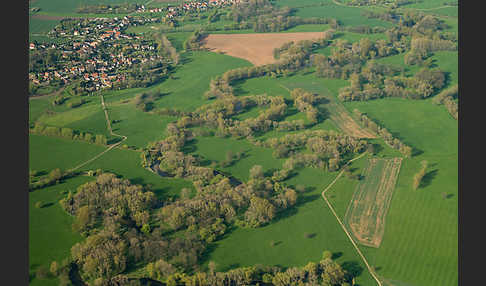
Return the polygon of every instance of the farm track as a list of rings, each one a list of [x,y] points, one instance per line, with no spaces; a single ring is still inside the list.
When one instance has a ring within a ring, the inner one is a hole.
[[[325,188],[321,194],[326,203],[334,216],[344,231],[350,241],[361,258],[365,264],[369,272],[375,280],[379,286],[383,286],[380,280],[377,275],[371,267],[368,262],[366,258],[362,253],[343,223],[342,223],[337,214],[325,195],[325,194],[336,182],[340,178],[344,172],[344,168],[330,184]],[[363,157],[368,152],[364,152],[363,154],[351,160],[344,165],[343,168],[347,166],[352,162]]]
[[[111,135],[119,137],[123,138],[122,139],[122,140],[116,143],[111,145],[105,150],[94,157],[82,163],[75,167],[70,169],[69,171],[73,171],[78,169],[92,162],[100,157],[109,151],[118,146],[124,141],[127,139],[127,136],[122,135],[114,133],[112,130],[106,106],[104,102],[104,99],[102,94],[100,94],[101,102],[102,107],[104,111],[108,129]]]

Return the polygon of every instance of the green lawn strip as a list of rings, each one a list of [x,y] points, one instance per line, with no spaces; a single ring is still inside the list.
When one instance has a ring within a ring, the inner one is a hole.
[[[45,266],[48,270],[52,261],[62,262],[62,260],[70,256],[70,250],[73,245],[83,239],[79,234],[73,231],[71,226],[73,218],[62,209],[58,201],[66,195],[61,193],[68,190],[75,191],[76,187],[94,179],[90,177],[80,176],[68,179],[59,184],[34,191],[29,193],[29,272],[34,275],[35,271],[40,265]],[[34,278],[29,285],[58,285],[57,279],[40,279]],[[41,202],[47,206],[40,208],[35,206],[37,202]]]
[[[29,99],[29,123],[33,123],[34,122],[52,105],[49,97],[43,97],[41,98]]]
[[[32,170],[48,172],[56,168],[66,170],[76,166],[94,157],[108,148],[105,146],[90,144],[86,142],[55,137],[50,137],[41,135],[29,134],[29,169]]]
[[[449,116],[446,110],[434,105],[427,101],[388,98],[373,101],[343,103],[350,109],[357,108],[384,126],[405,143],[417,149],[418,155],[403,161],[396,187],[388,214],[383,241],[378,249],[363,247],[363,251],[371,264],[378,268],[376,272],[383,277],[415,285],[457,285],[458,278],[457,267],[457,199],[458,187],[457,146],[458,131],[457,122]],[[411,188],[413,177],[419,169],[421,160],[428,160],[429,166],[422,187],[415,191]],[[448,198],[442,198],[443,192]]]
[[[337,173],[328,173],[314,169],[304,169],[298,171],[298,175],[284,182],[292,186],[301,184],[307,187],[308,191],[300,196],[298,206],[280,215],[276,221],[267,226],[255,229],[247,229],[237,228],[227,237],[215,244],[215,249],[209,253],[207,261],[215,261],[219,270],[226,270],[230,268],[259,264],[270,265],[277,265],[282,267],[301,266],[310,261],[317,261],[321,258],[323,250],[328,250],[332,252],[339,263],[343,264],[345,269],[355,269],[359,273],[356,282],[362,285],[374,285],[373,280],[350,242],[322,198],[320,193],[335,177]],[[311,238],[306,238],[305,233],[312,234]],[[270,244],[272,240],[277,244],[272,247]]]
[[[146,169],[141,166],[140,152],[131,150],[126,150],[115,148],[94,161],[82,167],[79,171],[83,171],[101,169],[107,172],[111,172],[121,176],[131,181],[132,184],[151,185],[152,190],[159,198],[164,199],[171,196],[177,196],[182,188],[194,189],[192,182],[183,179],[175,178],[162,177]]]

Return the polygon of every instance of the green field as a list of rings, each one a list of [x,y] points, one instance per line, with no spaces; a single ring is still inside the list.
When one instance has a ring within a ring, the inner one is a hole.
[[[105,150],[106,147],[89,143],[61,138],[30,134],[29,137],[29,169],[32,170],[48,172],[53,169],[58,168],[65,170],[72,168],[90,159]]]
[[[373,285],[372,279],[349,242],[347,238],[329,209],[328,209],[320,195],[324,187],[331,182],[335,174],[322,172],[316,169],[305,169],[299,171],[298,175],[285,182],[291,185],[304,184],[309,190],[301,198],[296,208],[285,213],[275,222],[267,226],[256,229],[247,229],[237,228],[226,238],[216,243],[216,249],[208,256],[208,261],[212,260],[217,263],[219,269],[224,270],[230,268],[257,264],[278,265],[283,267],[304,265],[310,261],[318,261],[321,257],[322,251],[329,250],[337,257],[337,261],[350,268],[357,268],[360,274],[356,280],[361,285]],[[313,233],[313,238],[305,238],[305,233]],[[269,246],[272,240],[277,243],[274,247]]]
[[[140,152],[131,150],[112,149],[101,157],[81,168],[80,171],[94,170],[101,169],[104,171],[114,173],[130,180],[132,184],[150,185],[150,189],[161,199],[168,199],[166,197],[177,196],[182,188],[194,189],[191,181],[177,178],[165,178],[151,172],[141,166]]]
[[[29,193],[29,271],[31,275],[35,276],[35,270],[41,265],[49,268],[51,262],[55,260],[59,263],[70,256],[70,249],[76,243],[83,239],[79,234],[72,231],[71,225],[73,220],[71,216],[64,211],[59,204],[59,200],[65,196],[62,192],[71,190],[73,191],[80,185],[94,179],[93,178],[80,176],[68,179],[63,183],[53,186],[37,190]],[[29,285],[58,285],[57,279],[40,279],[34,278]],[[39,208],[35,207],[36,202],[43,202],[46,206]]]
[[[392,98],[365,102],[356,102],[344,103],[350,110],[357,108],[362,112],[366,112],[371,118],[379,122],[405,143],[415,148],[417,155],[403,161],[393,199],[388,213],[384,237],[380,249],[362,248],[370,263],[376,267],[378,274],[386,278],[404,282],[413,285],[458,285],[457,268],[457,222],[458,218],[457,209],[458,180],[457,173],[458,132],[457,121],[451,118],[446,110],[427,101],[414,101]],[[423,185],[416,192],[412,188],[412,179],[419,169],[421,160],[427,160],[430,167],[425,176]],[[442,193],[448,194],[446,199],[442,198]],[[336,197],[340,192],[336,190]]]

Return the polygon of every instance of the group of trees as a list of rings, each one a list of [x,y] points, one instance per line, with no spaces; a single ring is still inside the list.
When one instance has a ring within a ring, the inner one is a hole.
[[[72,128],[63,127],[47,126],[43,124],[37,122],[33,127],[29,129],[30,133],[41,135],[61,137],[74,140],[78,140],[101,145],[107,145],[107,139],[105,135],[99,134],[95,135],[88,132],[83,132],[70,129]]]
[[[316,68],[316,75],[320,77],[335,78],[348,79],[353,73],[360,73],[362,65],[368,60],[392,55],[398,53],[398,51],[384,40],[378,40],[374,43],[367,38],[362,38],[361,40],[350,44],[345,40],[339,40],[334,43],[334,48],[331,55],[327,56],[318,54],[312,56],[312,63]]]
[[[318,262],[310,262],[302,267],[291,267],[285,270],[275,266],[271,267],[262,265],[238,268],[230,270],[226,272],[216,272],[213,265],[207,272],[199,271],[191,275],[178,272],[165,276],[167,285],[180,285],[191,286],[212,285],[216,286],[231,285],[259,285],[259,284],[280,286],[291,285],[331,285],[350,286],[352,278],[351,275],[327,255]],[[150,266],[152,278],[161,277],[160,273],[169,273],[173,270],[163,262],[159,263],[160,270],[153,270],[155,265]]]
[[[148,92],[143,92],[139,94],[136,95],[134,99],[134,103],[136,107],[145,112],[152,110],[154,101],[158,99],[162,96],[161,92],[157,90],[158,91]]]
[[[362,113],[359,110],[355,109],[353,111],[358,119],[365,127],[370,129],[384,139],[385,143],[386,143],[393,148],[399,151],[408,158],[412,155],[412,148],[401,142],[398,138],[394,138],[392,134],[385,128],[378,125],[366,115]]]
[[[256,141],[257,145],[271,148],[275,150],[273,154],[276,158],[289,158],[284,164],[283,168],[290,171],[295,168],[300,167],[309,167],[325,169],[332,171],[338,170],[342,163],[342,158],[347,155],[360,153],[366,150],[368,144],[363,140],[346,135],[341,134],[334,131],[320,130],[308,130],[301,132],[287,135],[277,138],[271,138],[264,141]]]
[[[402,75],[396,75],[404,70],[370,61],[366,67],[362,69],[361,73],[353,73],[350,77],[351,85],[340,89],[338,98],[344,101],[359,101],[387,97],[398,97],[414,99],[422,99],[430,96],[445,86],[445,73],[436,68],[432,69],[424,67],[412,77],[406,77]]]
[[[421,169],[414,175],[413,182],[412,186],[414,190],[417,190],[419,187],[421,183],[424,176],[425,176],[428,164],[429,163],[425,160],[424,160],[422,161],[421,162]]]
[[[177,65],[179,62],[179,55],[176,50],[166,36],[166,35],[159,33],[154,34],[154,36],[157,46],[158,52],[162,57],[170,59],[173,65]]]
[[[42,176],[39,177],[36,173],[37,172],[32,172],[29,177],[29,191],[31,191],[60,183],[62,179],[66,178],[67,177],[72,176],[72,173],[68,171],[63,171],[58,168],[56,168],[52,170],[46,175]]]
[[[206,35],[206,33],[204,31],[200,30],[195,30],[189,37],[189,38],[184,41],[183,46],[185,50],[197,50],[201,48],[201,41]]]
[[[454,119],[458,120],[458,105],[456,101],[454,100],[457,98],[458,94],[458,86],[456,83],[455,85],[442,91],[434,97],[433,97],[432,101],[434,104],[443,105],[447,108],[448,111]]]

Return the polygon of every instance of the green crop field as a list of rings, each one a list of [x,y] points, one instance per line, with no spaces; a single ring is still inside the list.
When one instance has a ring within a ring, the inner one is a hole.
[[[43,266],[49,269],[51,261],[57,261],[58,264],[70,256],[70,250],[73,245],[83,239],[78,233],[72,231],[71,225],[73,221],[72,217],[63,210],[58,202],[66,195],[62,192],[73,191],[80,185],[94,179],[94,178],[78,176],[67,180],[57,185],[37,190],[29,193],[29,271],[32,276],[35,276],[35,271],[39,266]],[[42,279],[34,278],[29,285],[58,285],[57,279]],[[35,206],[37,202],[42,202],[45,206],[39,209]]]

